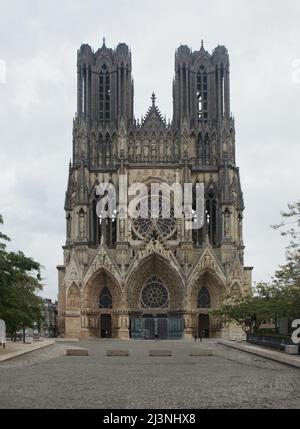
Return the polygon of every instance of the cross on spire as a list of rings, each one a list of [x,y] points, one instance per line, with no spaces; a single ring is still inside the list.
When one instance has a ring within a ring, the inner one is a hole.
[[[156,97],[154,92],[153,91],[151,98],[153,107],[154,106],[155,106]]]

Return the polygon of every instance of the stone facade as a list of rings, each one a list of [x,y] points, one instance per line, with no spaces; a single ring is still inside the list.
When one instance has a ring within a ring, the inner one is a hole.
[[[244,248],[242,230],[244,205],[239,173],[235,158],[235,124],[230,112],[229,61],[228,52],[224,46],[219,46],[210,54],[202,45],[200,51],[192,51],[188,46],[179,46],[175,56],[175,76],[173,84],[173,122],[167,122],[158,109],[154,93],[148,111],[139,122],[133,116],[133,81],[131,75],[131,53],[126,43],[119,44],[115,50],[107,48],[104,41],[102,47],[94,52],[89,45],[82,45],[78,52],[78,64],[77,112],[73,125],[73,160],[69,167],[69,176],[65,202],[66,222],[66,242],[64,248],[64,265],[59,267],[59,332],[67,337],[103,337],[128,338],[140,332],[142,336],[181,331],[187,337],[197,332],[214,337],[234,337],[240,334],[239,330],[210,315],[210,309],[219,307],[223,294],[243,294],[251,291],[251,268],[244,267]],[[113,183],[118,191],[120,175],[126,178],[128,186],[140,181],[150,187],[151,183],[164,184],[203,183],[205,191],[205,220],[202,229],[191,231],[185,227],[185,214],[174,220],[171,214],[169,222],[157,220],[144,223],[123,217],[119,205],[113,218],[100,220],[96,210],[98,199],[97,189],[102,182]]]

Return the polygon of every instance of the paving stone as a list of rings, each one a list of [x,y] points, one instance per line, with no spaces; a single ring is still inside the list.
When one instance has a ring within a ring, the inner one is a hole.
[[[190,352],[190,356],[196,356],[194,357],[200,356],[198,357],[207,356],[213,356],[213,351],[208,349],[196,348],[195,348]]]
[[[84,340],[79,343],[90,351],[90,356],[84,359],[67,357],[65,348],[78,347],[78,343],[59,343],[41,350],[4,362],[0,363],[0,408],[74,408],[98,408],[111,409],[126,408],[157,409],[253,408],[263,408],[298,409],[300,402],[300,370],[257,356],[217,344],[211,341],[203,341],[202,347],[213,351],[214,357],[191,358],[188,353],[193,347],[193,341],[160,341],[159,346],[163,349],[172,351],[172,358],[149,356],[149,351],[157,348],[158,344],[153,341],[130,341],[110,340],[109,349],[127,349],[131,353],[127,358],[106,356],[108,345],[107,341],[92,341]]]

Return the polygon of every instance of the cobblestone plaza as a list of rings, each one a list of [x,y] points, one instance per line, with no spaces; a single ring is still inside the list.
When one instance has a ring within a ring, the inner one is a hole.
[[[299,408],[300,398],[300,370],[222,346],[213,341],[205,340],[201,347],[198,341],[197,347],[212,348],[214,356],[206,357],[190,357],[189,353],[195,346],[194,341],[157,342],[151,341],[85,340],[78,343],[70,343],[58,342],[53,346],[4,362],[0,364],[0,408],[79,408],[122,409],[181,408]],[[70,357],[65,355],[66,348],[77,346],[89,348],[90,357]],[[106,350],[115,348],[128,349],[130,353],[129,357],[106,357]],[[149,350],[158,348],[168,349],[172,351],[173,357],[149,357]]]

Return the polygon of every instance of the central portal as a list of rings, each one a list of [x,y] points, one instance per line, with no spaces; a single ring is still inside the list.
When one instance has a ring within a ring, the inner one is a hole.
[[[129,326],[129,337],[135,340],[169,340],[182,339],[184,335],[184,322],[182,306],[184,285],[175,265],[170,259],[171,255],[162,255],[157,253],[160,248],[155,240],[152,244],[159,247],[140,261],[138,266],[133,271],[127,282],[129,314],[130,321]]]
[[[179,317],[177,318],[169,318],[163,315],[162,316],[152,317],[148,315],[142,318],[132,318],[130,326],[131,326],[131,338],[136,339],[152,340],[157,339],[161,340],[174,339],[182,339],[184,331],[184,326],[183,319]]]
[[[168,322],[166,317],[159,317],[149,318],[147,317],[143,319],[145,319],[144,330],[145,339],[161,339],[163,340],[168,339]]]

